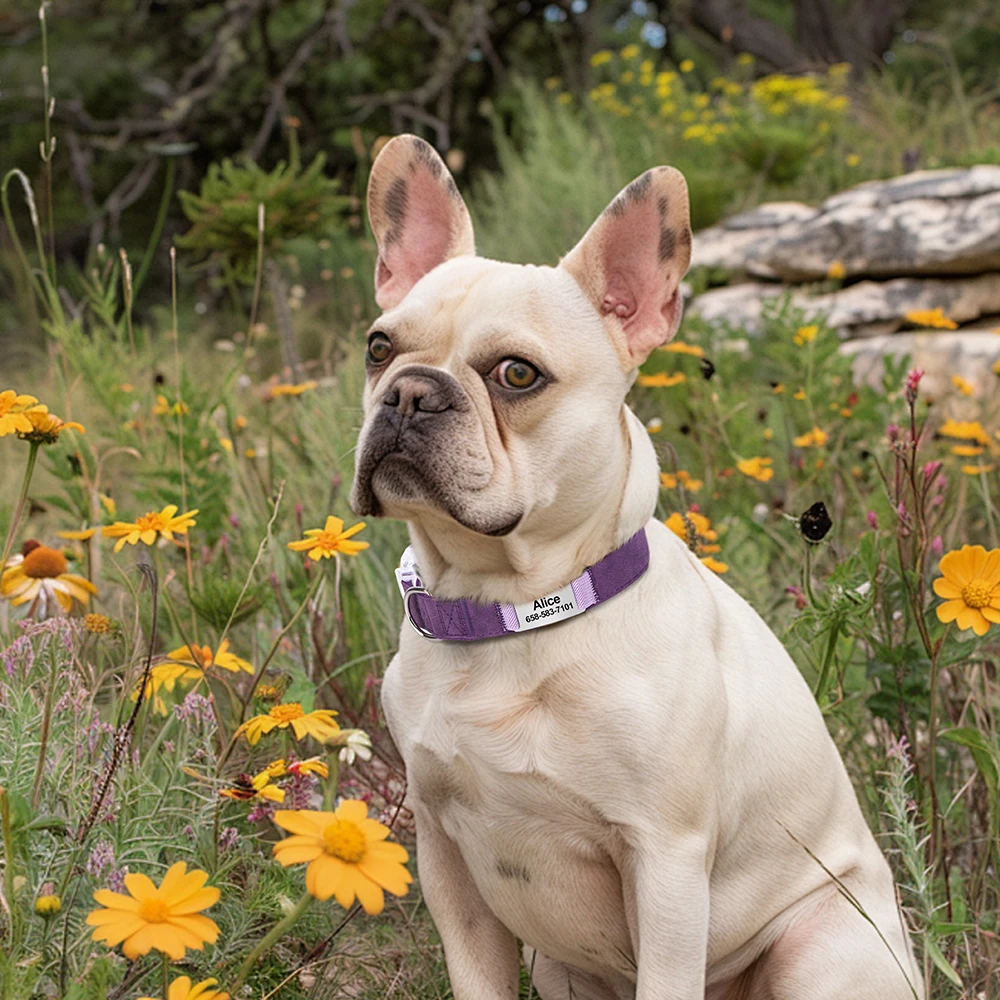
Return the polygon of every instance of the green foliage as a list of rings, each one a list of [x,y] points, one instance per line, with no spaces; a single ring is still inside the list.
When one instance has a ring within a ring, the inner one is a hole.
[[[324,175],[325,156],[319,153],[305,170],[298,161],[297,148],[293,143],[290,163],[281,162],[269,173],[250,160],[239,163],[226,159],[209,167],[198,194],[181,190],[179,195],[184,212],[192,227],[176,241],[179,247],[221,260],[235,279],[246,284],[254,283],[260,238],[266,251],[280,252],[289,240],[300,237],[323,237],[339,226],[346,201],[336,194],[338,183]],[[264,207],[263,234],[259,229],[258,207]]]

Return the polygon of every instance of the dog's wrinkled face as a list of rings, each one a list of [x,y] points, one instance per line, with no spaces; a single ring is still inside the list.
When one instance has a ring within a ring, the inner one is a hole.
[[[358,513],[419,520],[443,516],[481,535],[499,536],[542,528],[551,518],[566,526],[582,522],[609,490],[621,487],[613,464],[622,451],[621,407],[634,371],[651,349],[672,337],[681,316],[677,287],[690,255],[686,189],[679,174],[666,168],[646,173],[614,201],[559,268],[506,264],[473,256],[469,216],[443,163],[425,142],[406,135],[389,142],[375,163],[369,189],[369,212],[379,248],[376,295],[385,312],[368,333],[365,420],[358,446],[352,504]]]

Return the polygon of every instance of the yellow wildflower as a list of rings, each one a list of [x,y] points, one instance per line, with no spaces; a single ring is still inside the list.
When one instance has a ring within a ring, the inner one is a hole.
[[[413,878],[404,866],[409,854],[401,845],[388,842],[389,828],[368,817],[366,804],[357,800],[343,800],[335,811],[276,811],[274,822],[294,835],[277,843],[273,849],[276,860],[285,867],[307,861],[306,890],[317,899],[324,900],[334,896],[343,908],[351,907],[356,897],[368,914],[379,914],[384,906],[384,890],[400,897],[406,893]]]
[[[939,435],[960,440],[970,440],[984,446],[989,445],[992,441],[979,421],[958,421],[948,417],[937,431]]]
[[[63,430],[72,430],[85,433],[84,427],[80,424],[72,421],[68,422],[48,411],[44,404],[25,410],[21,415],[31,424],[31,430],[18,430],[17,437],[32,442],[48,444],[55,443]]]
[[[181,976],[170,983],[167,994],[166,1000],[230,1000],[230,995],[226,992],[214,989],[218,982],[215,978],[205,979],[193,985],[189,977]],[[138,1000],[154,1000],[154,998],[143,997]],[[155,1000],[164,1000],[162,997]]]
[[[793,443],[798,447],[808,447],[812,446],[821,447],[828,441],[828,435],[824,431],[815,425],[812,429],[804,434],[794,438]]]
[[[815,340],[819,330],[818,325],[813,324],[799,327],[793,339],[796,345],[801,346],[806,343]]]
[[[695,67],[695,62],[690,58],[682,60],[678,67],[681,73],[689,73],[693,71]]]
[[[172,541],[174,534],[186,535],[189,528],[195,526],[197,522],[193,518],[198,512],[197,508],[176,517],[177,505],[167,505],[159,512],[149,512],[141,516],[134,522],[117,522],[102,529],[102,536],[118,538],[113,550],[118,553],[125,544],[134,545],[140,541],[149,546],[153,545],[159,536]]]
[[[827,277],[832,280],[843,280],[846,276],[846,269],[843,263],[838,260],[834,260],[829,266],[827,272]]]
[[[613,58],[613,53],[607,50],[600,50],[592,55],[590,59],[591,66],[597,68],[610,62]]]
[[[727,572],[729,568],[727,564],[710,556],[702,557],[700,560],[706,567],[719,574],[723,574]]]
[[[749,477],[765,483],[770,480],[774,474],[774,469],[769,467],[773,464],[773,459],[768,457],[753,457],[753,458],[742,460],[737,463],[737,467],[740,472]]]
[[[672,387],[686,381],[686,376],[681,372],[670,374],[663,372],[654,374],[638,376],[638,385],[645,387]]]
[[[945,316],[942,309],[938,307],[933,309],[909,311],[904,314],[905,319],[916,326],[954,330],[958,327],[957,323]]]
[[[948,552],[940,561],[941,577],[933,581],[934,592],[946,602],[936,608],[938,619],[945,623],[955,621],[960,630],[972,629],[978,636],[985,635],[991,623],[1000,623],[1000,549],[994,549],[987,553],[983,546],[964,545],[961,549]]]
[[[61,909],[61,898],[57,895],[42,895],[37,898],[35,902],[35,912],[40,915],[46,917],[50,917],[56,915]]]
[[[217,888],[205,886],[209,874],[196,869],[188,872],[185,862],[177,862],[169,868],[159,888],[145,875],[135,872],[126,875],[124,880],[129,896],[104,889],[94,892],[94,900],[102,906],[88,915],[85,922],[95,928],[92,937],[112,948],[120,944],[126,957],[133,960],[156,949],[175,961],[183,959],[187,947],[202,951],[205,943],[215,943],[219,934],[219,926],[199,912],[218,903],[220,892]]]
[[[975,394],[974,386],[960,375],[954,374],[951,379],[954,386],[963,396],[971,396]]]
[[[26,414],[27,410],[38,405],[37,397],[25,394],[19,394],[12,390],[6,390],[0,393],[0,438],[18,432],[30,433],[34,428]]]
[[[977,465],[962,465],[961,470],[965,475],[976,476],[984,474],[988,474],[994,471],[996,466],[992,464],[986,465],[981,464]]]
[[[89,580],[69,572],[66,557],[61,551],[47,547],[33,540],[24,542],[22,552],[9,559],[0,576],[0,595],[16,607],[30,602],[42,617],[47,616],[51,607],[56,604],[69,614],[73,609],[74,601],[86,607],[91,596],[97,594],[97,589]]]
[[[324,528],[307,530],[303,539],[288,543],[287,547],[294,551],[308,551],[308,557],[314,561],[324,558],[329,558],[341,553],[348,555],[356,555],[370,546],[368,542],[349,540],[366,527],[365,522],[360,522],[345,530],[343,520],[332,515],[327,517]]]
[[[317,387],[318,383],[316,380],[309,380],[305,382],[297,384],[276,384],[271,387],[265,397],[265,401],[269,401],[284,396],[298,396]]]
[[[250,745],[256,745],[260,738],[275,729],[286,729],[291,727],[297,741],[310,736],[323,744],[340,730],[334,719],[337,714],[334,710],[315,710],[307,714],[300,703],[284,703],[275,706],[265,715],[256,716],[241,725],[236,731],[236,735],[245,734]]]

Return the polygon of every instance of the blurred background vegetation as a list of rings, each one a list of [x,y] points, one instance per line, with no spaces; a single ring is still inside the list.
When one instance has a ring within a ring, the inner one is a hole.
[[[58,141],[51,165],[53,240],[66,300],[78,301],[99,247],[127,250],[137,274],[136,309],[140,316],[167,293],[167,245],[191,227],[176,191],[200,192],[226,161],[260,168],[236,179],[228,207],[244,202],[244,236],[251,246],[242,263],[213,254],[181,255],[181,268],[205,265],[180,284],[212,307],[225,300],[239,318],[249,298],[234,287],[254,255],[256,202],[266,202],[270,219],[292,216],[281,238],[286,284],[322,275],[341,320],[368,308],[368,250],[361,199],[376,138],[408,129],[426,136],[448,159],[477,216],[481,253],[550,262],[567,249],[620,185],[653,162],[672,162],[684,169],[691,184],[696,226],[767,197],[818,198],[859,180],[923,166],[1000,161],[1000,136],[994,54],[1000,49],[1000,8],[990,0],[948,6],[931,0],[674,0],[621,2],[512,0],[61,0],[47,5],[49,91],[53,99],[51,129]],[[36,0],[7,0],[0,11],[0,174],[19,166],[34,182],[44,222],[50,216],[38,145],[44,138],[43,30]],[[7,356],[42,350],[42,338],[24,327],[33,313],[5,225],[0,222],[0,347]],[[315,211],[281,200],[300,185],[261,180],[290,160],[293,171],[304,163],[335,185],[340,197]],[[784,93],[780,80],[806,75],[817,84]],[[27,228],[25,205],[12,197],[14,218]]]

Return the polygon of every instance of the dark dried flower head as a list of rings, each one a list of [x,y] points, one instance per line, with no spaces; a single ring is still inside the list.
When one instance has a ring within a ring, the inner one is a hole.
[[[715,374],[715,367],[711,360],[705,357],[699,358],[699,364],[703,378],[706,380],[710,380]]]
[[[798,520],[800,530],[804,538],[811,543],[818,543],[827,535],[832,527],[832,522],[826,507],[822,501],[818,501],[801,514]]]

